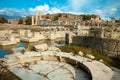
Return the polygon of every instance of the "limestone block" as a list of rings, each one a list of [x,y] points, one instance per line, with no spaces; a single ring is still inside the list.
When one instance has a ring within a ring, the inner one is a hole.
[[[34,47],[38,50],[44,51],[48,49],[48,45],[45,43],[43,44],[34,45]]]
[[[32,37],[32,34],[30,30],[26,30],[25,33],[25,37]]]
[[[83,52],[79,51],[78,54],[78,55],[83,56],[84,55]]]
[[[12,49],[13,53],[21,53],[21,51],[25,48],[14,48]]]
[[[90,54],[88,54],[85,56],[91,59],[94,59],[96,57]]]
[[[40,33],[38,32],[34,32],[34,37],[36,37],[36,38],[40,36]]]
[[[21,36],[25,36],[25,31],[27,30],[19,30],[19,35]]]
[[[101,62],[104,62],[103,59],[98,60]]]
[[[15,41],[15,39],[14,35],[10,34],[8,34],[8,40],[13,41]]]
[[[4,31],[0,31],[0,37],[5,37],[5,31],[3,30]]]
[[[55,47],[50,47],[47,49],[53,51],[57,51],[61,52],[61,50],[59,48]]]

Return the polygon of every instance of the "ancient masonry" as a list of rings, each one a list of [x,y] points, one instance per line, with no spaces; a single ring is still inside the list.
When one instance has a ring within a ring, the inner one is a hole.
[[[120,40],[114,39],[100,38],[91,37],[87,36],[75,36],[74,38],[73,36],[72,43],[74,44],[81,45],[89,47],[94,48],[102,52],[103,53],[105,53],[111,56],[119,56],[120,54]]]

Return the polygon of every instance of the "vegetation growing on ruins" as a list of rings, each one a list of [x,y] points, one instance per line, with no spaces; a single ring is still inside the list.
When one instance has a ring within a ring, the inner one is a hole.
[[[105,65],[116,67],[120,69],[120,63],[119,59],[111,57],[108,57],[108,56],[104,54],[99,52],[100,51],[94,50],[96,49],[89,48],[82,46],[71,45],[67,45],[67,46],[58,47],[64,52],[71,52],[75,54],[76,56],[80,50],[81,51],[85,54],[83,55],[86,56],[86,54],[90,54],[94,56],[95,56],[95,60],[101,60],[102,58],[103,62],[103,63],[107,64]]]
[[[3,66],[0,64],[0,80],[20,80],[18,77],[13,74],[8,70],[7,71],[7,67],[5,66]],[[0,61],[1,64],[3,62]]]
[[[59,18],[63,15],[59,13],[57,16],[55,16],[53,20],[55,21],[59,19]]]
[[[90,20],[92,19],[90,18],[95,18],[99,16],[92,14],[93,15],[88,15],[82,14],[84,15],[79,15],[81,16],[83,21]]]
[[[7,23],[9,21],[4,17],[0,17],[0,23]]]
[[[27,16],[25,21],[27,25],[31,25],[32,24],[32,20],[31,17]]]
[[[18,22],[18,24],[23,24],[23,19],[21,17]]]

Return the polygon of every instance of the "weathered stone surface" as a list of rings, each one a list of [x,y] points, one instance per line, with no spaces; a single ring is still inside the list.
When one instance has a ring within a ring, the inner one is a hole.
[[[15,54],[8,55],[9,57],[4,58],[9,60],[8,62],[7,60],[2,60],[8,63],[4,63],[4,64],[9,66],[9,70],[13,73],[15,74],[23,80],[30,80],[30,76],[32,80],[47,80],[48,78],[53,80],[57,80],[61,79],[64,80],[63,78],[65,75],[65,80],[77,80],[81,79],[84,80],[88,79],[87,80],[92,78],[92,80],[111,80],[113,73],[113,71],[108,67],[102,63],[98,61],[94,60],[90,61],[90,59],[76,55],[77,56],[73,56],[72,54],[64,52],[58,52],[54,53],[54,51],[45,51],[40,53],[34,52],[26,52],[24,55],[22,54],[17,55]],[[73,66],[78,67],[78,69],[82,67],[89,75],[90,78],[83,77],[83,78],[79,76],[81,72],[79,73],[76,70],[75,73],[74,73],[71,72],[74,72],[72,68],[67,65],[65,66],[63,63],[75,65]],[[59,59],[55,60],[56,61],[58,62],[53,63],[54,61],[50,62],[52,60],[50,59],[55,57],[59,58],[60,56],[62,60],[59,63]],[[10,56],[19,57],[17,58],[19,59],[15,58],[14,59],[15,60],[11,60]],[[44,57],[49,59],[45,60],[44,60]],[[101,73],[103,77],[99,76]],[[71,75],[72,73],[72,77],[71,79]],[[43,59],[40,58],[42,57]],[[59,75],[61,76],[56,76]],[[51,58],[49,58],[50,56]],[[47,60],[48,62],[46,62]],[[62,73],[61,71],[62,69]],[[78,75],[76,74],[78,73]],[[27,78],[28,76],[29,78]],[[95,73],[97,74],[94,74]],[[75,77],[74,75],[75,74]]]
[[[91,59],[94,59],[96,57],[92,56],[94,55],[88,54],[85,56]]]
[[[79,51],[78,55],[83,56],[84,55],[82,51]]]
[[[18,76],[23,80],[32,80],[30,79],[35,80],[81,80],[79,79],[84,80],[89,80],[89,78],[87,74],[82,70],[79,68],[77,68],[69,64],[62,62],[61,63],[57,61],[37,61],[37,63],[35,64],[31,64],[26,68],[24,68],[24,66],[19,64],[14,66],[12,66],[9,68],[11,72],[12,72],[16,75]]]
[[[111,54],[115,56],[118,55],[116,56],[120,55],[120,40],[114,39],[99,38],[92,37],[86,36],[75,36],[74,38],[73,36],[73,40],[72,38],[73,42],[72,40],[73,44],[86,46],[89,47],[94,48],[102,52],[102,53]]]

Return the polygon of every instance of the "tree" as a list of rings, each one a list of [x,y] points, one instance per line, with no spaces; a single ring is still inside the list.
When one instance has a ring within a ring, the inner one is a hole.
[[[84,15],[79,15],[81,16],[83,21],[90,20],[92,19],[90,18],[94,18],[94,19],[98,17],[100,18],[98,19],[102,19],[97,15],[93,14],[89,15],[88,13],[88,15],[82,14]]]
[[[55,16],[53,20],[55,21],[59,19],[58,16]]]
[[[48,15],[47,17],[46,15],[46,19],[49,19]]]
[[[32,23],[32,18],[29,16],[27,16],[25,21],[27,25],[31,25]]]
[[[83,15],[83,19],[82,17],[83,21],[90,20],[92,18],[88,15]]]
[[[50,15],[48,12],[47,15]]]
[[[4,17],[0,17],[0,23],[7,23],[9,21]]]
[[[63,15],[60,13],[56,16],[61,17]]]
[[[68,17],[67,13],[64,17]]]
[[[58,20],[62,15],[60,12],[58,15],[53,18],[54,21]]]
[[[18,24],[23,24],[23,19],[21,19],[23,18],[19,19]]]

